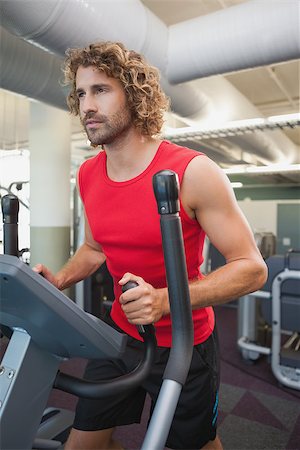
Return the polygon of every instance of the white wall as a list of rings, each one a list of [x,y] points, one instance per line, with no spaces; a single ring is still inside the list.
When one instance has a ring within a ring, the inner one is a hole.
[[[253,232],[258,232],[262,231],[267,232],[271,232],[277,235],[277,204],[299,203],[300,205],[300,200],[256,200],[246,199],[242,201],[238,201],[239,206],[245,215],[251,227]]]

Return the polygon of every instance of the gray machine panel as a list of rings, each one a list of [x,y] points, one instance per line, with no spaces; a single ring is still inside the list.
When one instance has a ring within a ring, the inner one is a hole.
[[[51,353],[64,358],[79,357],[93,359],[109,357],[114,358],[119,358],[126,346],[127,336],[118,332],[99,319],[83,311],[66,296],[40,275],[36,273],[16,257],[8,255],[0,255],[0,300],[1,313],[0,320],[1,324],[13,328],[23,328],[40,347]]]

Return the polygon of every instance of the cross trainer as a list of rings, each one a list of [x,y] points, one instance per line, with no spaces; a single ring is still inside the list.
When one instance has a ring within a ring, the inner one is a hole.
[[[103,398],[111,394],[134,388],[149,372],[155,352],[155,340],[152,326],[139,326],[139,331],[145,342],[145,355],[138,367],[131,373],[110,381],[99,383],[93,383],[58,372],[60,361],[74,357],[92,358],[118,358],[122,353],[126,345],[126,335],[119,333],[97,318],[83,311],[67,297],[41,276],[35,273],[15,255],[0,255],[1,301],[1,324],[11,329],[12,333],[0,367],[0,406],[1,448],[6,450],[19,449],[25,450],[38,449],[62,448],[62,442],[39,439],[35,440],[50,392],[53,387],[81,397],[96,398]],[[153,183],[159,213],[161,217],[161,229],[171,307],[173,330],[173,343],[160,392],[142,448],[144,450],[158,450],[164,447],[180,393],[189,369],[192,354],[193,340],[193,332],[189,293],[180,221],[179,217],[178,182],[176,174],[170,171],[161,171],[154,176]],[[2,205],[5,235],[9,237],[9,246],[6,239],[5,248],[17,253],[16,220],[15,199],[6,198]]]

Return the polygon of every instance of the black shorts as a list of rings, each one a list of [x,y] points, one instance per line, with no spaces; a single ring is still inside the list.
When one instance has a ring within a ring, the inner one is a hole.
[[[219,370],[219,357],[216,331],[203,343],[195,346],[190,369],[186,382],[182,390],[167,441],[166,446],[175,449],[200,449],[210,440],[214,440],[216,436],[216,430],[218,410]],[[151,413],[155,404],[162,381],[162,377],[169,354],[169,348],[158,347],[154,367],[149,377],[136,390],[102,400],[79,399],[77,406],[74,424],[74,428],[86,431],[93,431],[140,422],[146,394],[151,396]],[[95,381],[115,378],[132,370],[136,367],[143,354],[143,343],[128,336],[128,345],[122,360],[92,360],[87,365],[84,378]],[[119,330],[115,323],[107,321]]]

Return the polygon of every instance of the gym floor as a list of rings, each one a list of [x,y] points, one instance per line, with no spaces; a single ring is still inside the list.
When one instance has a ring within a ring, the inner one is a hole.
[[[219,418],[219,433],[225,450],[300,450],[300,392],[280,385],[272,374],[270,365],[264,357],[252,364],[246,363],[242,358],[236,344],[237,336],[237,309],[233,306],[219,306],[215,308],[219,334],[221,356],[221,380]],[[117,428],[116,434],[126,448],[132,450],[140,448],[147,424],[149,404],[147,402],[141,424]],[[49,400],[49,405],[54,406],[74,409],[76,404],[76,397],[54,390]],[[76,373],[79,377],[84,370],[85,360],[74,360],[62,364],[62,371]]]

